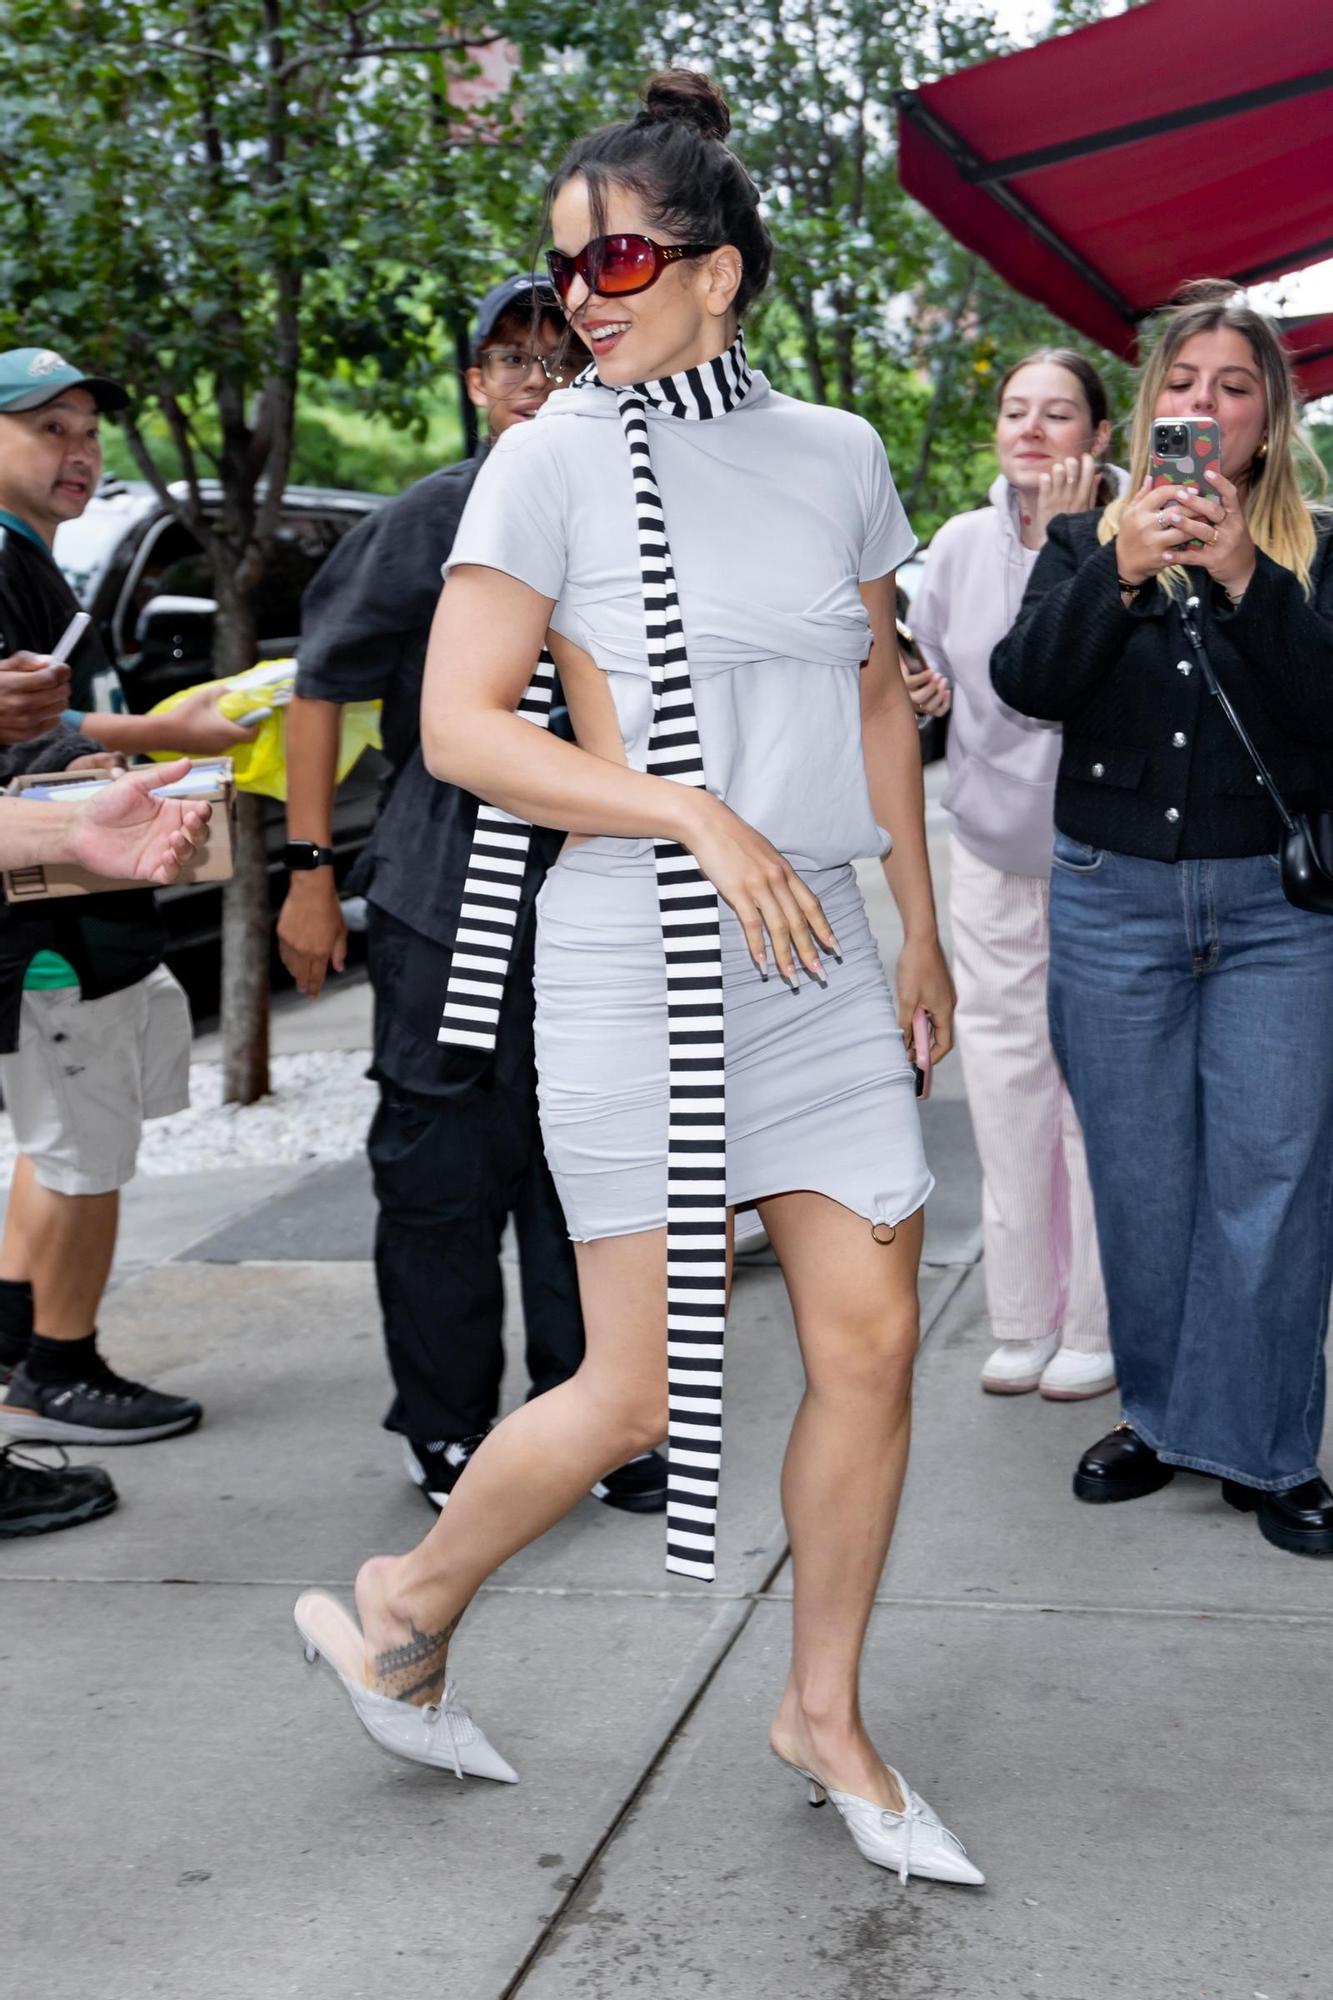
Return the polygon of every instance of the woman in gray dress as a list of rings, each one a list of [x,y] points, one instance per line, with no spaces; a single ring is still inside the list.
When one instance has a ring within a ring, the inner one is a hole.
[[[595,358],[586,378],[499,442],[476,484],[452,551],[427,668],[422,743],[434,773],[494,802],[465,892],[475,925],[451,977],[444,1037],[483,1042],[503,964],[504,874],[532,822],[572,830],[538,904],[537,1049],[544,1140],[578,1254],[588,1356],[573,1380],[516,1411],[487,1436],[427,1539],[410,1555],[367,1562],[355,1585],[360,1629],[330,1600],[308,1593],[296,1609],[310,1651],[330,1658],[370,1733],[401,1755],[513,1779],[445,1681],[447,1645],[469,1601],[499,1564],[561,1518],[606,1470],[670,1434],[668,1568],[711,1577],[730,1210],[757,1203],[790,1294],[807,1379],[781,1476],[793,1558],[794,1650],[771,1747],[840,1811],[862,1855],[896,1871],[976,1884],[981,1871],[870,1741],[859,1707],[860,1656],[906,1470],[923,1204],[929,1189],[907,1049],[921,1013],[938,1059],[951,1045],[952,990],[936,933],[915,722],[896,659],[893,570],[915,547],[877,435],[858,416],[781,397],[747,363],[739,321],[767,279],[771,249],[752,182],[726,145],[728,109],[704,77],[672,71],[648,84],[639,116],[577,143],[553,182],[551,270],[568,318]],[[894,1008],[851,862],[881,855],[905,928]],[[545,642],[557,665],[578,743],[536,728],[544,695],[531,665]]]

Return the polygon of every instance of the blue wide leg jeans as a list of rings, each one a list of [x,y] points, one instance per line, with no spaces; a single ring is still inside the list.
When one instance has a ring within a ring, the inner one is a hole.
[[[1316,1477],[1325,1401],[1324,1349],[1333,1271],[1333,918],[1299,911],[1286,902],[1274,857],[1164,863],[1096,849],[1057,834],[1052,886],[1049,1006],[1052,1040],[1083,1127],[1124,1413],[1137,1432],[1168,1462],[1278,1492]]]

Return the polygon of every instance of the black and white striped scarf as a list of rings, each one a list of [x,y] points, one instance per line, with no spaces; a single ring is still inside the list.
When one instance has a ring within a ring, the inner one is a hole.
[[[666,964],[669,1055],[667,1159],[667,1315],[669,1426],[667,1570],[713,1580],[720,1459],[726,1284],[726,1176],[724,1006],[718,896],[689,851],[674,841],[656,840],[654,849]],[[662,501],[652,466],[648,408],[688,421],[710,420],[739,408],[753,383],[742,335],[723,356],[679,374],[614,390],[630,456],[639,540],[653,711],[647,754],[648,773],[702,789],[705,777],[683,627]],[[529,838],[527,829],[498,808],[481,806],[467,873],[462,913],[439,1039],[493,1050]],[[553,670],[546,652],[518,711],[544,726],[549,717]],[[604,387],[592,366],[577,379],[579,388]]]

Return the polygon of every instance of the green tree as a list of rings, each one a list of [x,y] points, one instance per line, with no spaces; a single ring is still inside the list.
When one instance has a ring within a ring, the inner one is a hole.
[[[460,103],[478,51],[498,42],[484,9],[456,9],[449,27],[421,6],[374,0],[10,0],[0,33],[0,336],[67,347],[85,366],[122,376],[136,392],[124,439],[138,469],[204,544],[219,605],[214,671],[230,672],[254,659],[253,596],[273,544],[294,453],[299,385],[309,377],[353,383],[364,406],[409,426],[454,359],[453,335],[494,252],[494,224],[533,211],[533,172],[508,109]],[[267,907],[258,812],[247,811],[224,921],[225,1094],[247,1102],[267,1089]],[[206,479],[219,483],[216,504],[206,504]]]

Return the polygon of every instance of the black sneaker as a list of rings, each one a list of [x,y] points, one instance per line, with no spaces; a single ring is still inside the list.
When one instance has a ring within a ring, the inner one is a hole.
[[[14,1447],[0,1447],[0,1538],[42,1534],[75,1525],[111,1511],[117,1505],[117,1496],[109,1476],[99,1467],[50,1466],[18,1452]]]
[[[592,1496],[611,1507],[635,1513],[653,1513],[665,1510],[667,1498],[667,1468],[665,1459],[656,1451],[649,1451],[638,1456],[599,1481],[592,1490]]]
[[[15,1372],[0,1408],[0,1430],[16,1438],[79,1444],[127,1445],[157,1440],[190,1431],[198,1425],[204,1412],[193,1399],[166,1395],[121,1378],[103,1364],[86,1378],[75,1382],[37,1383],[23,1362]]]
[[[441,1440],[426,1442],[403,1437],[404,1465],[409,1477],[438,1511],[444,1507],[463,1470],[487,1434],[483,1433],[459,1440]]]

